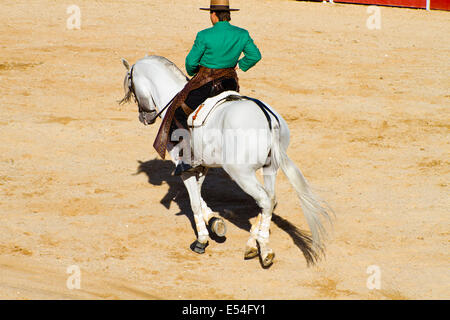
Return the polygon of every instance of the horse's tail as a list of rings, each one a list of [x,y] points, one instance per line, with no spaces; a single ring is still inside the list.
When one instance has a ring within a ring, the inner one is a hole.
[[[132,69],[129,64],[127,60],[122,58],[122,62],[126,69],[127,69],[127,73],[124,80],[124,87],[125,95],[123,99],[119,101],[120,105],[124,104],[130,101],[133,96],[132,83]]]
[[[272,142],[274,161],[282,170],[294,188],[300,200],[302,209],[310,229],[312,238],[312,248],[314,251],[316,256],[318,257],[324,254],[324,241],[326,238],[327,234],[326,230],[321,221],[323,218],[331,224],[332,220],[331,217],[334,213],[330,206],[323,200],[314,194],[306,179],[302,173],[292,160],[288,156],[285,150],[282,148],[278,128],[274,128],[272,136],[274,137]]]

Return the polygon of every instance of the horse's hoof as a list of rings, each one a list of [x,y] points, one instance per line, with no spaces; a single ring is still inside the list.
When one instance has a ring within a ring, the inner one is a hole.
[[[261,256],[261,261],[263,268],[267,269],[268,268],[271,266],[272,266],[275,255],[274,252],[269,252],[263,259]]]
[[[205,249],[208,245],[210,243],[206,242],[207,243],[201,243],[197,240],[193,242],[190,247],[192,251],[193,251],[199,254],[203,254],[205,253]]]
[[[252,259],[258,256],[259,252],[257,248],[253,247],[246,247],[246,250],[244,255],[244,259],[247,260]]]
[[[226,233],[227,230],[226,225],[223,219],[221,218],[213,217],[209,222],[210,228],[214,233],[216,235],[219,237],[224,237]]]

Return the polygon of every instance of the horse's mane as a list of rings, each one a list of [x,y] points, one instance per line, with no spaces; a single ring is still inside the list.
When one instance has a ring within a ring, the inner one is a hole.
[[[150,60],[155,60],[161,63],[166,67],[173,72],[174,75],[182,81],[189,81],[189,79],[173,62],[162,56],[152,55],[153,56],[148,56],[144,58]]]

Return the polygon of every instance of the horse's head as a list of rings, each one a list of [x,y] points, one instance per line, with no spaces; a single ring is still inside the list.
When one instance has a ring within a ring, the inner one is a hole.
[[[152,97],[150,99],[142,98],[136,92],[134,83],[133,74],[134,66],[130,67],[128,60],[122,59],[123,64],[127,70],[124,80],[124,89],[125,95],[123,99],[118,104],[123,104],[129,102],[133,96],[135,101],[138,105],[139,115],[139,121],[145,125],[149,125],[153,124],[158,116],[158,112],[156,106]]]

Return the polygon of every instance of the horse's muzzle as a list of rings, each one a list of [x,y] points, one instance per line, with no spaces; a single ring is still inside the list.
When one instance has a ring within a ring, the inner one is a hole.
[[[153,124],[156,120],[157,116],[157,111],[149,111],[151,112],[144,111],[140,111],[139,114],[139,121],[145,125],[149,125]]]

